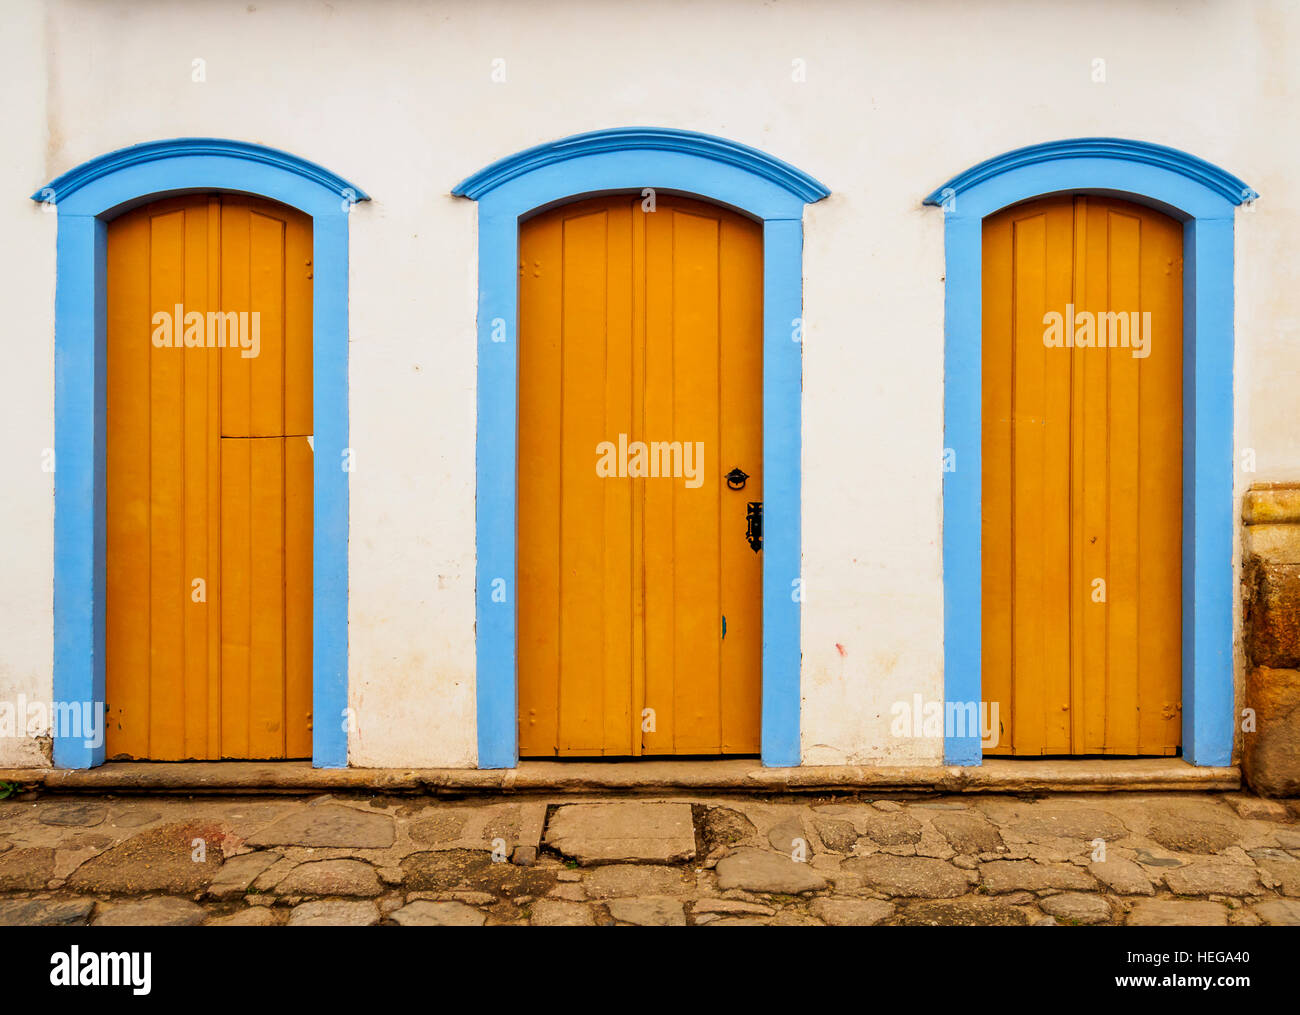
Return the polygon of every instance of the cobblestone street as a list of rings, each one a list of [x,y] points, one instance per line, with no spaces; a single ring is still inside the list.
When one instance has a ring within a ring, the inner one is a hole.
[[[0,924],[83,925],[710,925],[1217,925],[1300,924],[1300,802],[1281,803],[1238,793],[1110,793],[1024,797],[993,795],[864,798],[699,796],[655,800],[615,797],[498,797],[456,801],[419,796],[324,795],[320,796],[79,797],[29,794],[0,801]]]

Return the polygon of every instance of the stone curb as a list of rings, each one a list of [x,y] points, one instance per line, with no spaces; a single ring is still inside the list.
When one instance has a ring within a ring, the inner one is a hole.
[[[934,766],[900,767],[850,766],[807,766],[796,768],[765,768],[751,760],[602,763],[523,762],[516,769],[313,769],[308,762],[262,763],[111,763],[89,770],[39,769],[0,769],[0,781],[51,791],[87,791],[218,793],[316,793],[337,790],[366,790],[447,795],[470,793],[577,793],[624,790],[631,794],[676,790],[750,793],[899,791],[959,793],[1158,791],[1232,791],[1242,787],[1239,767],[1196,767],[1177,759],[1155,759],[1042,761],[990,759],[978,767]]]

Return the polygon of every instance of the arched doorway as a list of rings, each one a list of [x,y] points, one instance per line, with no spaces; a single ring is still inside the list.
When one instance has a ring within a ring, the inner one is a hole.
[[[1226,766],[1232,758],[1234,731],[1232,540],[1233,536],[1233,230],[1234,208],[1259,196],[1239,178],[1190,154],[1160,145],[1119,138],[1082,138],[1048,142],[1009,151],[971,167],[932,192],[924,203],[945,209],[945,334],[943,514],[945,761],[958,765],[979,765],[987,742],[974,718],[987,705],[984,648],[984,424],[983,321],[985,220],[1020,202],[1061,194],[1118,200],[1156,210],[1182,226],[1182,419],[1180,573],[1180,751],[1195,765]]]
[[[528,219],[520,227],[519,333],[519,749],[522,756],[758,754],[760,747],[762,582],[761,540],[752,521],[762,503],[762,230],[757,222],[717,205],[680,197],[622,194],[565,204]]]
[[[765,766],[799,765],[801,758],[800,706],[801,526],[802,220],[805,205],[830,194],[821,183],[781,160],[733,141],[693,132],[657,127],[630,127],[590,132],[542,144],[495,162],[455,186],[451,193],[478,201],[479,282],[476,489],[476,676],[479,767],[514,767],[519,757],[517,534],[518,530],[519,346],[520,223],[541,210],[587,195],[623,192],[651,200],[681,193],[738,211],[762,226],[762,575],[761,756]]]
[[[110,152],[70,169],[31,196],[58,211],[55,347],[54,631],[54,700],[66,715],[92,717],[91,722],[59,721],[54,731],[54,763],[61,768],[89,768],[105,761],[106,662],[107,436],[108,233],[111,223],[143,204],[195,194],[219,194],[220,202],[259,198],[293,210],[310,219],[310,268],[311,394],[311,655],[311,759],[320,768],[347,765],[348,415],[348,215],[357,202],[369,200],[362,190],[317,164],[277,149],[218,138],[180,138],[150,142]]]
[[[169,198],[138,207],[112,220],[107,227],[106,432],[106,627],[107,757],[150,760],[303,758],[312,756],[312,225],[309,216],[281,204],[247,196],[214,193]]]
[[[1011,206],[983,222],[982,355],[983,364],[982,659],[984,700],[996,708],[1000,727],[985,745],[985,755],[1173,755],[1181,743],[1182,330],[1183,224],[1149,207],[1109,197],[1058,195]]]

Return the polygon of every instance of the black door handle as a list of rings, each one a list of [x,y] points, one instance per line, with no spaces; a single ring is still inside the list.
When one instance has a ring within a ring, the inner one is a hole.
[[[762,547],[762,502],[749,502],[747,508],[747,531],[746,538],[755,553],[759,552]]]

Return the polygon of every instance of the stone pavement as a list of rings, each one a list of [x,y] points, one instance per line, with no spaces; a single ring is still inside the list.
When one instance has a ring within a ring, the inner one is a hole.
[[[0,802],[0,924],[113,925],[697,925],[1215,925],[1300,924],[1300,801],[1276,802],[1238,793],[1101,793],[1095,794],[855,797],[731,796],[667,798],[502,796],[455,800],[416,796],[79,796],[27,794]]]

